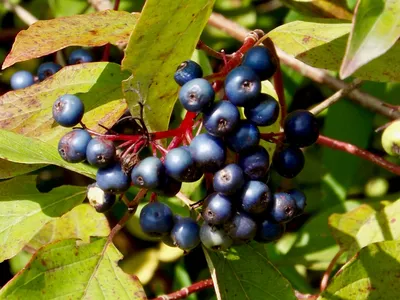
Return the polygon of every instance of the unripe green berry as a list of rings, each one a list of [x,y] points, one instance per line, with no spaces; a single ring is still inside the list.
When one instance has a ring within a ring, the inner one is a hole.
[[[397,120],[388,126],[384,131],[381,139],[383,148],[389,155],[396,156],[400,156],[400,120]]]

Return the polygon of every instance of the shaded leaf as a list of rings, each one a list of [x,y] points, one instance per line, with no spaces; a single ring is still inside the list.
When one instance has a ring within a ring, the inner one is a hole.
[[[158,254],[158,250],[153,248],[149,248],[144,250],[135,252],[123,259],[120,264],[121,269],[126,273],[137,276],[142,284],[147,284],[152,278],[159,265]]]
[[[174,81],[173,76],[181,62],[190,58],[211,13],[215,0],[203,0],[183,2],[177,1],[166,1],[148,0],[145,4],[140,17],[130,38],[122,64],[123,69],[129,70],[133,75],[123,84],[129,108],[134,116],[138,111],[138,100],[142,97],[145,104],[144,116],[150,131],[158,131],[167,129],[179,87]],[[135,91],[133,89],[139,90],[140,95]]]
[[[47,245],[39,250],[28,265],[0,290],[0,299],[26,299],[26,294],[31,299],[42,299],[44,294],[46,298],[51,299],[59,297],[66,297],[74,299],[147,299],[141,285],[138,280],[126,274],[118,267],[117,262],[123,257],[113,244],[109,244],[103,253],[107,238],[93,238],[91,243],[77,245],[76,240],[66,240]]]
[[[70,211],[59,218],[53,220],[45,225],[32,239],[29,243],[30,247],[37,249],[47,244],[60,240],[72,239],[73,238],[79,239],[88,244],[91,236],[108,236],[110,229],[108,221],[103,213],[97,213],[95,209],[89,204],[82,204],[75,207]]]
[[[209,268],[212,275],[218,299],[226,300],[245,299],[257,300],[278,299],[296,299],[294,292],[290,284],[269,261],[264,248],[262,244],[252,243],[229,249],[226,253],[208,251],[203,247]]]
[[[400,12],[400,2],[396,0],[360,0],[356,8],[353,23],[353,27],[350,34],[345,56],[340,69],[340,74],[341,78],[345,78],[353,74],[357,69],[383,54],[393,46],[400,36],[400,19],[398,16]]]
[[[161,262],[165,262],[168,263],[172,262],[176,260],[184,255],[184,251],[180,249],[177,247],[171,247],[162,242],[159,245],[158,258]]]
[[[36,176],[20,176],[0,183],[0,261],[10,258],[19,252],[45,224],[56,218],[61,216],[83,201],[86,195],[86,189],[81,187],[64,186],[54,189],[50,193],[43,194],[37,191],[36,186]]]
[[[346,0],[292,0],[281,0],[282,3],[291,8],[302,13],[303,14],[318,17],[323,17],[343,19],[351,20],[352,16],[351,12],[347,9],[347,5]]]
[[[6,58],[2,66],[2,70],[18,62],[40,57],[52,53],[69,46],[85,46],[89,47],[100,46],[110,43],[114,45],[125,44],[128,40],[130,34],[134,28],[138,18],[139,14],[132,14],[122,11],[107,10],[90,14],[56,18],[51,20],[41,20],[36,22],[27,29],[19,32],[14,43],[11,51]]]
[[[31,172],[41,168],[45,166],[46,165],[42,165],[38,164],[36,165],[28,164],[24,164],[12,162],[4,159],[0,159],[0,179],[12,178],[13,177]]]
[[[327,299],[346,299],[351,300],[356,299],[360,300],[367,299],[397,299],[400,294],[400,286],[397,282],[400,275],[400,253],[398,250],[400,246],[400,241],[387,241],[373,244],[372,244],[363,249],[334,276],[327,288],[318,299],[320,300]]]

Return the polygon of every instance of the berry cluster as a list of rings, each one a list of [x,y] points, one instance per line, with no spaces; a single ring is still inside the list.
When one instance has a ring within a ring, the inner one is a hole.
[[[84,106],[78,97],[69,94],[59,97],[53,105],[53,117],[58,124],[71,128],[81,123],[83,129],[74,129],[62,137],[58,146],[59,153],[64,160],[75,163],[87,160],[90,164],[99,168],[96,177],[96,183],[89,186],[87,195],[90,203],[101,213],[107,210],[115,203],[116,194],[124,193],[131,185],[170,197],[178,193],[183,182],[193,182],[199,180],[204,174],[209,192],[208,196],[197,206],[201,208],[201,226],[193,218],[184,218],[174,214],[166,204],[158,202],[155,197],[141,210],[140,223],[143,232],[160,238],[167,244],[189,251],[201,243],[212,250],[225,250],[232,245],[242,244],[254,239],[260,242],[271,242],[281,237],[285,230],[285,224],[303,212],[306,204],[305,195],[297,189],[273,193],[268,186],[270,163],[269,153],[260,144],[261,134],[258,127],[271,125],[278,121],[280,113],[279,103],[269,95],[261,92],[261,81],[270,78],[276,70],[276,64],[269,50],[262,46],[256,46],[247,51],[240,65],[229,71],[224,82],[224,100],[215,101],[215,87],[203,75],[201,67],[192,60],[184,61],[178,68],[174,76],[176,82],[181,86],[178,98],[183,107],[189,112],[201,117],[205,132],[188,139],[189,143],[165,149],[161,158],[155,155],[139,160],[138,154],[151,140],[152,135],[147,132],[142,118],[139,118],[144,138],[119,145],[119,147],[127,146],[130,150],[118,154],[114,143],[104,135],[98,135],[92,138],[93,132],[87,130],[81,121],[84,111]],[[307,111],[295,111],[287,116],[284,123],[284,133],[274,133],[269,136],[279,146],[273,158],[273,167],[282,176],[292,178],[300,172],[304,165],[304,156],[300,148],[311,145],[317,140],[319,133],[316,118]],[[125,168],[126,153],[134,153],[131,167]],[[244,111],[245,119],[241,119],[240,109]]]

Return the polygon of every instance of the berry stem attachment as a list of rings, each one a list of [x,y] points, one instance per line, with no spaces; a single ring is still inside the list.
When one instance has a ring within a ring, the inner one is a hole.
[[[209,288],[213,287],[213,282],[211,278],[210,278],[195,283],[188,287],[183,288],[180,290],[167,295],[165,295],[159,296],[151,300],[175,300],[187,298],[190,294],[198,292],[203,290]]]
[[[216,51],[204,43],[203,41],[199,40],[196,47],[198,50],[202,50],[207,54],[212,57],[223,60],[224,59],[227,57],[229,58],[230,55],[226,55],[224,52],[220,52]]]
[[[321,280],[320,287],[320,291],[322,292],[327,288],[330,274],[335,266],[337,261],[343,253],[344,252],[343,249],[340,249],[335,256],[334,256],[325,272],[324,272],[323,276]]]

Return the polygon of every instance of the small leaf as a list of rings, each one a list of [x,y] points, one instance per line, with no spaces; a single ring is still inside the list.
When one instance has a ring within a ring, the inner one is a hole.
[[[119,45],[127,42],[130,34],[134,28],[138,18],[139,14],[132,14],[122,11],[107,10],[90,14],[56,18],[51,20],[44,20],[38,21],[25,30],[19,32],[14,43],[11,51],[6,58],[2,66],[2,70],[18,62],[40,57],[47,55],[69,46],[83,46],[90,47],[101,46],[110,43],[114,45]]]
[[[352,16],[351,12],[347,9],[347,5],[346,0],[292,0],[281,0],[285,5],[303,14],[318,17],[324,17],[351,20]]]
[[[353,21],[353,27],[349,37],[346,53],[340,69],[340,75],[342,79],[351,75],[362,66],[385,53],[393,46],[400,36],[400,19],[398,16],[400,12],[400,2],[397,0],[359,0],[355,13]]]
[[[38,164],[36,165],[28,164],[24,164],[12,162],[4,159],[0,159],[0,179],[5,179],[14,177],[20,175],[32,172],[45,166],[46,165],[42,165]]]
[[[363,249],[336,274],[326,289],[317,300],[345,299],[351,300],[356,299],[360,300],[369,299],[398,299],[400,292],[400,286],[397,282],[400,275],[400,253],[398,250],[400,246],[400,241],[387,241],[373,244],[372,244]]]
[[[36,176],[20,176],[0,183],[0,261],[10,258],[19,252],[45,224],[69,211],[84,200],[87,191],[81,187],[64,186],[54,189],[50,192],[45,194],[38,192],[36,188]]]
[[[179,87],[174,81],[173,76],[181,62],[190,58],[211,13],[215,0],[202,0],[183,2],[170,0],[170,1],[147,0],[127,46],[122,64],[123,69],[129,70],[133,75],[124,84],[125,96],[132,114],[137,116],[138,108],[138,99],[143,98],[145,105],[144,115],[146,123],[151,131],[159,131],[167,129]]]
[[[263,245],[253,242],[252,243],[229,249],[226,253],[208,251],[203,247],[211,274],[213,275],[213,279],[218,299],[227,300],[258,299],[262,300],[273,299],[296,299],[294,292],[290,284],[269,261],[266,255]]]
[[[33,238],[29,243],[30,247],[37,249],[47,244],[60,240],[72,239],[73,238],[79,239],[88,244],[91,236],[108,236],[110,229],[108,221],[104,214],[95,212],[97,211],[89,204],[82,204],[73,208],[72,210],[65,214],[60,218],[55,219],[45,225]]]
[[[140,283],[137,279],[124,273],[116,263],[123,257],[113,244],[106,245],[107,238],[94,238],[90,244],[77,244],[75,240],[66,240],[47,245],[39,250],[28,265],[0,290],[0,299],[26,299],[27,295],[32,299],[42,299],[45,294],[46,299],[62,298],[79,299],[128,299],[143,300],[147,299]]]

